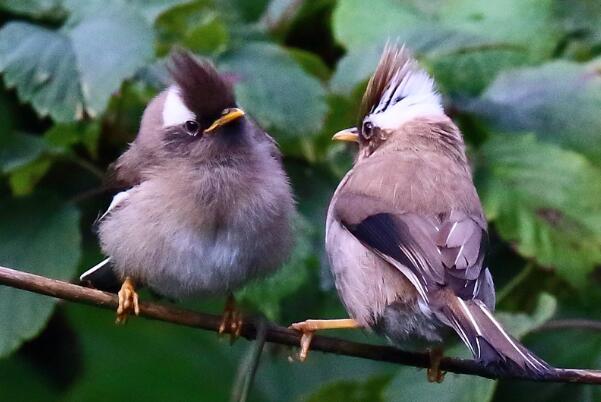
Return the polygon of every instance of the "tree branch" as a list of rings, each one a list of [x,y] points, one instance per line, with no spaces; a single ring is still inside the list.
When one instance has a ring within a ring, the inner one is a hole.
[[[582,319],[558,319],[556,320],[550,320],[536,328],[534,331],[538,332],[541,331],[546,331],[562,329],[572,329],[596,331],[601,331],[601,321]]]
[[[116,310],[118,303],[117,295],[113,294],[3,267],[0,267],[0,284],[79,303],[88,304],[107,309]],[[429,354],[403,351],[393,347],[354,342],[325,336],[314,336],[311,346],[311,350],[423,368],[429,368]],[[473,375],[494,379],[517,379],[546,382],[564,382],[588,384],[601,384],[601,371],[570,369],[558,369],[548,376],[534,378],[526,374],[518,375],[502,374],[481,365],[477,361],[447,357],[442,359],[440,367],[443,371]],[[151,319],[217,332],[221,321],[221,316],[191,311],[150,302],[140,302],[140,315]],[[268,342],[297,347],[300,341],[300,333],[268,322],[264,338]],[[242,327],[241,336],[252,341],[257,337],[259,322],[252,318],[246,318]]]

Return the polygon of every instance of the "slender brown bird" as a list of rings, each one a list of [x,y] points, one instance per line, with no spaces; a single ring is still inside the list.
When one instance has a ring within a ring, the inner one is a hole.
[[[188,53],[178,52],[171,59],[170,70],[174,83],[152,100],[145,110],[137,138],[113,166],[113,179],[129,189],[116,195],[108,210],[99,218],[99,233],[102,249],[108,258],[82,275],[81,280],[103,288],[116,277],[122,285],[119,294],[118,322],[126,321],[128,313],[139,311],[136,287],[143,285],[162,295],[178,299],[183,297],[230,293],[252,279],[267,275],[279,267],[288,256],[292,242],[290,223],[295,208],[289,181],[283,169],[280,153],[274,140],[262,130],[237,106],[232,88],[208,61],[199,60]],[[229,303],[223,325],[234,325],[232,307]]]
[[[326,226],[326,249],[338,292],[351,318],[340,320],[310,320],[291,326],[304,332],[300,359],[305,358],[314,330],[331,328],[372,328],[395,342],[416,337],[432,343],[442,341],[443,328],[452,328],[478,360],[500,371],[526,371],[540,376],[552,369],[505,331],[494,317],[495,293],[490,272],[484,263],[487,241],[487,225],[466,157],[463,138],[457,126],[445,115],[440,97],[431,78],[403,48],[387,46],[364,95],[357,127],[337,133],[332,139],[359,143],[359,151],[354,165],[339,184],[329,207]],[[438,369],[439,355],[429,373],[429,379],[438,381],[442,379]]]

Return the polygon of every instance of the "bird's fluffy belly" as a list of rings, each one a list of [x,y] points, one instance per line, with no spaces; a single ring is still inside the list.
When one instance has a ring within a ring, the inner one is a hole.
[[[231,230],[219,230],[213,233],[206,233],[189,229],[182,229],[174,233],[172,237],[165,240],[163,246],[172,250],[163,254],[165,257],[143,272],[144,278],[141,280],[153,289],[162,294],[174,297],[182,297],[215,293],[226,293],[238,287],[256,274],[256,267],[252,266],[257,250],[249,243],[240,238]]]
[[[405,304],[399,302],[390,304],[386,307],[383,313],[378,319],[374,327],[375,331],[384,335],[393,342],[399,344],[403,344],[406,340],[417,337],[417,338],[431,342],[438,342],[442,341],[441,331],[442,325],[433,314],[427,312],[417,304]]]
[[[117,275],[121,277],[130,276],[140,283],[148,286],[160,294],[176,298],[212,294],[224,294],[233,290],[252,278],[269,273],[278,266],[272,261],[265,266],[256,266],[265,259],[260,257],[268,253],[264,246],[274,246],[255,241],[259,233],[253,233],[247,226],[229,225],[225,227],[192,227],[165,213],[161,214],[161,224],[155,222],[141,210],[127,206],[114,212],[103,221],[100,228],[103,250],[110,257]],[[174,219],[170,224],[165,219]]]

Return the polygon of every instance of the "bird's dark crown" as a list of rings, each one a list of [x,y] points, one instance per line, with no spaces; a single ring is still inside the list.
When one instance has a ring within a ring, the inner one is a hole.
[[[169,71],[176,84],[179,88],[182,99],[185,104],[198,118],[200,123],[211,124],[215,118],[219,116],[224,109],[236,106],[235,98],[233,90],[230,84],[221,76],[210,62],[205,60],[199,60],[186,51],[178,50],[171,57],[171,62],[169,66]]]

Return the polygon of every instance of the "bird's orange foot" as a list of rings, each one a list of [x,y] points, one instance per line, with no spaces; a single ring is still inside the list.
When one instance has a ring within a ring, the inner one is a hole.
[[[298,360],[302,362],[306,360],[314,334],[317,329],[310,322],[314,320],[305,320],[307,321],[297,323],[293,323],[289,328],[301,332],[302,334],[300,342],[300,346],[301,348],[298,355]]]
[[[427,370],[427,378],[429,382],[434,383],[434,382],[439,383],[443,383],[445,373],[440,370],[440,364],[443,357],[443,352],[442,348],[434,348],[429,350],[430,366]]]
[[[218,331],[220,335],[226,333],[230,333],[230,343],[234,343],[236,339],[240,336],[241,331],[243,322],[242,318],[242,314],[236,308],[235,304],[235,300],[233,296],[229,296],[226,302],[221,322]]]
[[[332,329],[345,329],[360,328],[359,323],[353,319],[314,320],[309,319],[305,321],[291,324],[288,328],[296,330],[302,333],[300,344],[301,349],[298,355],[299,361],[304,362],[307,358],[311,343],[314,335],[317,330]]]
[[[136,294],[134,283],[130,277],[126,277],[118,294],[119,304],[117,310],[116,324],[126,324],[129,314],[134,313],[135,315],[139,315],[139,300],[137,292]]]

